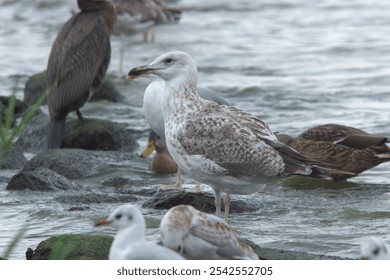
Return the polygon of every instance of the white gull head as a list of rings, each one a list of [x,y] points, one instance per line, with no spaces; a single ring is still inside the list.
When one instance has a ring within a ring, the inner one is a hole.
[[[390,258],[390,251],[386,243],[383,239],[376,237],[371,236],[363,239],[361,245],[361,259],[370,260],[389,260]]]
[[[108,258],[111,260],[122,260],[129,259],[142,260],[157,259],[155,260],[164,259],[183,259],[180,255],[173,251],[153,243],[144,240],[146,226],[145,225],[145,220],[140,210],[136,207],[127,203],[126,205],[121,206],[115,210],[105,219],[97,223],[96,226],[106,225],[110,225],[119,230],[118,231],[111,245]]]

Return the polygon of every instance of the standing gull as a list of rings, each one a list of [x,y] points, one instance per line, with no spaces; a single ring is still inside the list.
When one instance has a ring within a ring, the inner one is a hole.
[[[319,161],[332,164],[338,169],[352,173],[349,174],[330,174],[334,181],[345,180],[382,163],[390,161],[390,147],[385,143],[390,143],[390,139],[387,137],[373,135],[356,128],[337,124],[323,124],[309,129],[295,138],[285,134],[275,134],[280,141],[296,150],[306,156]]]
[[[310,160],[277,140],[276,136],[272,133],[267,124],[254,116],[239,109],[231,106],[222,105],[200,98],[197,92],[197,68],[193,59],[186,52],[174,51],[162,55],[149,65],[130,70],[129,74],[130,78],[134,73],[157,76],[165,81],[165,88],[163,104],[162,108],[165,126],[165,135],[168,151],[181,169],[196,180],[209,185],[214,189],[215,195],[216,215],[221,216],[221,192],[226,193],[225,206],[225,219],[227,219],[231,200],[230,195],[235,194],[247,195],[259,191],[262,184],[271,180],[296,174],[317,177],[327,177],[325,170],[316,166],[316,162]]]
[[[164,118],[162,110],[162,105],[165,98],[165,82],[162,78],[147,71],[144,71],[144,67],[135,67],[128,74],[129,78],[134,79],[134,78],[143,77],[147,78],[152,81],[145,90],[143,102],[143,109],[145,117],[151,128],[161,138],[159,141],[162,146],[166,146],[165,141],[165,129]],[[214,91],[202,87],[198,87],[197,90],[199,96],[207,100],[215,102],[222,105],[230,105],[229,102]],[[164,186],[161,188],[166,189],[180,189],[182,186],[182,173],[179,167],[177,173],[177,179],[175,184]],[[197,184],[196,190],[200,191],[200,186]]]
[[[144,217],[138,208],[130,204],[126,204],[118,208],[110,214],[108,218],[97,223],[96,226],[111,225],[117,229],[118,231],[111,245],[109,253],[109,260],[160,260],[164,259],[175,260],[184,259],[179,254],[167,248],[144,240],[145,230],[146,229]]]
[[[197,210],[193,207],[188,205],[179,205],[170,209],[164,216],[160,224],[160,234],[163,245],[182,254],[188,259],[258,259],[258,257],[254,252],[251,247],[241,240],[238,237],[234,230],[223,220],[215,216]]]
[[[181,14],[181,9],[177,7],[171,7],[166,4],[164,0],[113,0],[114,3],[118,12],[118,20],[114,27],[114,33],[119,35],[126,34],[126,36],[142,31],[143,31],[143,41],[148,42],[148,34],[152,34],[150,39],[153,43],[155,39],[155,26],[161,24],[175,22],[179,21]],[[124,56],[124,47],[122,42],[120,48],[119,73],[122,73],[123,58]]]
[[[46,75],[48,84],[48,105],[51,121],[51,125],[48,140],[48,148],[60,148],[64,137],[65,121],[69,112],[73,111],[77,111],[78,116],[81,120],[82,118],[79,108],[83,106],[90,96],[99,88],[107,70],[110,60],[111,51],[110,42],[110,36],[116,20],[116,8],[110,0],[78,0],[78,5],[81,11],[70,18],[64,25],[57,36],[52,47],[48,62]]]

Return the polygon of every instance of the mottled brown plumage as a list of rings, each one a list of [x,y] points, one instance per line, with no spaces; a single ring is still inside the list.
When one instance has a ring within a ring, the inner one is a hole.
[[[147,66],[133,68],[129,73],[130,78],[136,71],[136,75],[155,75],[166,81],[162,92],[155,92],[163,95],[163,118],[165,125],[165,139],[169,153],[181,169],[197,181],[210,185],[215,191],[215,199],[217,217],[221,212],[221,192],[226,193],[225,206],[225,220],[229,216],[230,194],[240,194],[247,195],[261,190],[262,184],[285,176],[298,175],[327,178],[327,171],[317,166],[318,162],[305,157],[289,147],[278,141],[266,123],[257,118],[253,115],[232,106],[220,105],[201,98],[197,93],[197,69],[194,61],[186,52],[174,51],[162,55]]]
[[[164,0],[113,0],[118,12],[118,16],[121,16],[121,14],[128,14],[132,16],[140,16],[140,22],[152,21],[156,24],[179,20],[181,11],[177,8],[168,7]]]
[[[188,259],[253,259],[257,261],[258,257],[254,252],[251,247],[241,240],[239,238],[233,228],[228,225],[225,221],[215,216],[200,211],[189,205],[179,205],[170,209],[164,216],[160,224],[160,235],[163,245],[182,254]]]
[[[60,148],[64,135],[65,120],[69,112],[77,110],[79,118],[82,118],[78,108],[83,106],[90,96],[99,88],[107,70],[110,60],[111,51],[110,42],[110,36],[116,20],[116,8],[110,0],[78,0],[78,4],[81,11],[70,18],[63,26],[53,44],[49,58],[47,69],[48,92],[48,106],[51,119],[51,125],[48,143],[48,148]]]
[[[338,169],[353,173],[351,174],[331,174],[332,178],[337,181],[346,179],[357,175],[362,172],[385,162],[390,161],[390,148],[384,143],[390,142],[389,138],[380,136],[375,136],[356,128],[334,124],[327,124],[314,127],[300,134],[296,139],[284,134],[277,135],[278,139],[304,155],[315,160],[334,165]]]

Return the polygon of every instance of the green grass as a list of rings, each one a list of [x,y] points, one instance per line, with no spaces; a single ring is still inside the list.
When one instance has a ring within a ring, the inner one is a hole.
[[[16,104],[16,95],[18,80],[13,88],[12,94],[9,98],[7,109],[4,118],[0,115],[0,169],[1,171],[2,162],[6,155],[9,151],[14,140],[15,140],[22,130],[35,114],[39,110],[39,106],[42,105],[46,97],[47,93],[42,94],[34,104],[27,109],[19,121],[13,126],[12,126],[14,118],[14,112]]]

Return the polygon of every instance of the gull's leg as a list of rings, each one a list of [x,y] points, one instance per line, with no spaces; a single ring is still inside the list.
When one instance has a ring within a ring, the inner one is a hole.
[[[151,42],[154,43],[155,42],[156,30],[154,26],[150,29],[151,37]]]
[[[180,168],[178,168],[177,175],[177,180],[175,184],[169,185],[164,185],[159,188],[162,190],[166,190],[177,189],[181,189],[182,187],[182,182],[183,184],[182,177],[182,172]]]
[[[120,46],[120,50],[119,48],[120,53],[119,68],[118,70],[120,75],[122,74],[123,68],[124,52],[124,45],[121,39]]]
[[[221,191],[217,190],[215,190],[215,202],[216,212],[216,216],[219,217],[221,216],[221,206],[222,202],[221,195]]]
[[[201,187],[201,183],[200,182],[196,182],[195,187],[191,189],[193,192],[197,192],[198,193],[202,191]]]
[[[225,209],[224,216],[225,221],[227,222],[228,217],[230,208],[231,198],[230,194],[226,193],[225,202],[224,200],[224,205]]]

